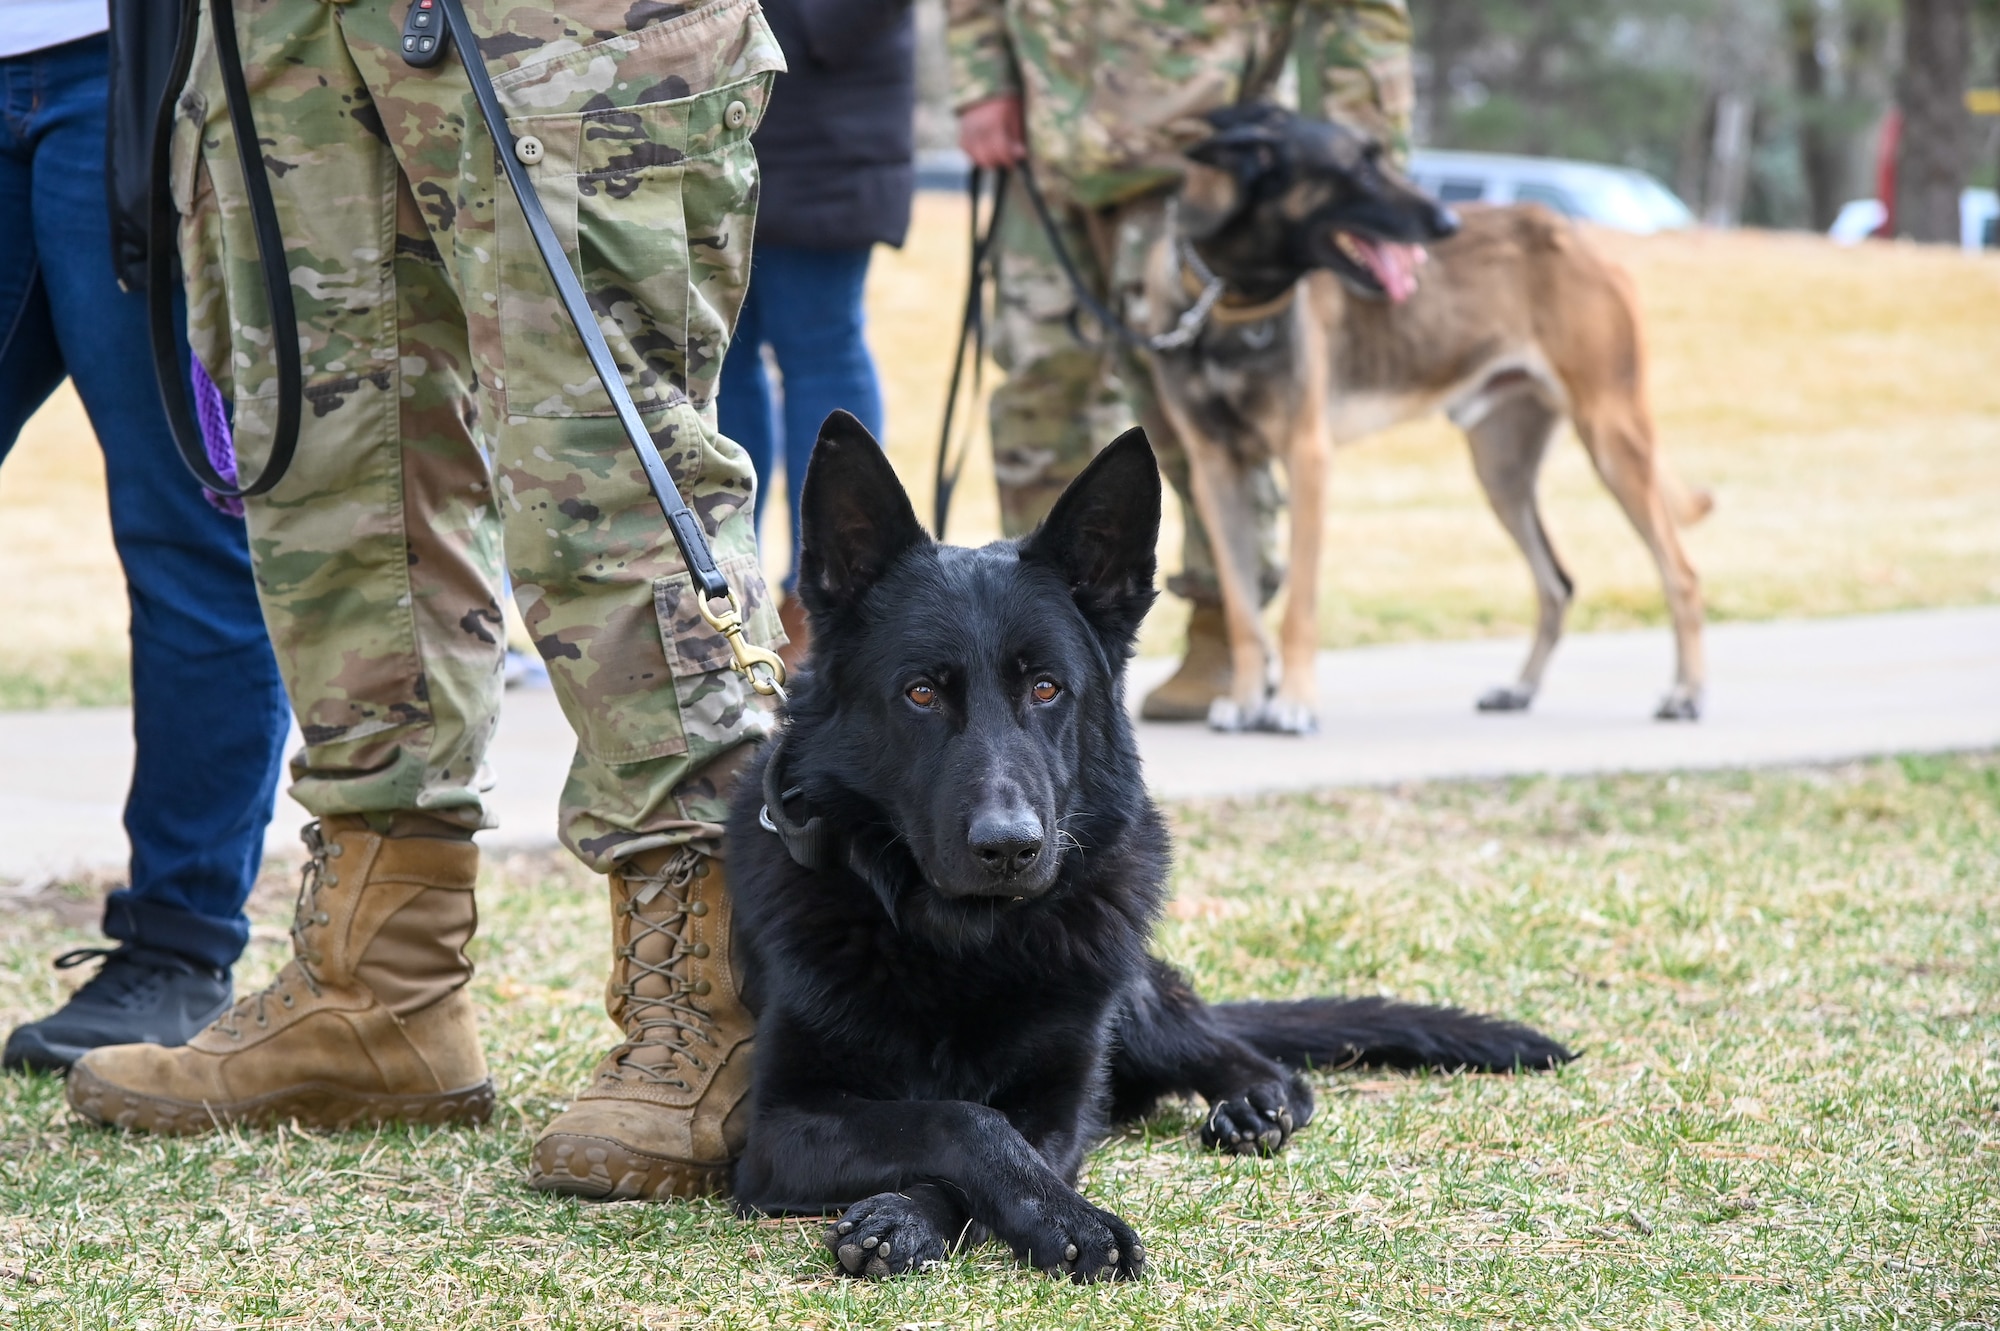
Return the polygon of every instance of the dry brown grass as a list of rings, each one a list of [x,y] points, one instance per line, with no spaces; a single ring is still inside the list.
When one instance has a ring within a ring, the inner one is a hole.
[[[1635,272],[1650,318],[1654,401],[1668,458],[1685,479],[1716,491],[1719,510],[1688,536],[1716,619],[1809,615],[2000,600],[2000,523],[1993,519],[2000,460],[2000,260],[1902,245],[1840,250],[1815,237],[1738,233],[1649,238],[1601,237]],[[1401,429],[1346,452],[1335,465],[1322,611],[1322,638],[1328,645],[1525,631],[1532,609],[1525,567],[1485,508],[1456,434],[1440,421]],[[0,612],[10,629],[0,647],[0,705],[108,696],[121,670],[125,601],[103,511],[101,465],[81,411],[66,390],[33,422],[0,478]],[[886,380],[889,451],[927,513],[939,410],[963,290],[965,218],[961,199],[923,195],[908,248],[879,254],[870,286],[871,339]],[[1556,448],[1544,484],[1548,524],[1580,588],[1577,628],[1660,622],[1659,592],[1649,559],[1574,445]],[[979,447],[952,517],[952,538],[972,542],[998,534],[990,467]],[[1171,602],[1148,629],[1147,650],[1171,651],[1182,616]],[[1179,527],[1170,519],[1162,556],[1175,567]]]

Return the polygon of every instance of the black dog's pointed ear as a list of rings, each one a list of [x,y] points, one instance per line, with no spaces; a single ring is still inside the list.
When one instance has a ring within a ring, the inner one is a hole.
[[[868,430],[852,414],[836,409],[824,421],[807,468],[801,502],[800,593],[808,610],[819,615],[854,605],[906,550],[930,542],[885,454]]]
[[[1021,543],[1020,559],[1052,567],[1061,574],[1085,615],[1128,647],[1155,598],[1156,549],[1161,512],[1161,478],[1153,452],[1143,429],[1133,428],[1108,445],[1065,490],[1043,524]]]

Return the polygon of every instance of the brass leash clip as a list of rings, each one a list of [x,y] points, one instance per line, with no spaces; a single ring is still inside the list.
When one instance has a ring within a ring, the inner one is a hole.
[[[698,597],[697,602],[703,618],[729,644],[735,668],[744,674],[754,691],[763,696],[775,696],[782,702],[788,701],[785,689],[786,670],[783,661],[775,652],[750,644],[745,637],[742,616],[735,592],[732,588],[727,594],[725,610],[717,613],[710,598]]]

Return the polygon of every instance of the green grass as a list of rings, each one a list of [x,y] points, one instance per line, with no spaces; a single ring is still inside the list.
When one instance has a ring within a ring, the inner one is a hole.
[[[610,1039],[598,1003],[605,905],[586,878],[543,860],[495,868],[475,981],[503,1098],[485,1131],[241,1134],[188,1142],[128,1138],[77,1126],[47,1078],[0,1078],[0,1327],[1172,1327],[1992,1327],[2000,1315],[2000,754],[1763,773],[1477,783],[1175,806],[1183,863],[1159,945],[1218,997],[1351,990],[1460,1002],[1533,1020],[1585,1051],[1558,1075],[1519,1078],[1326,1075],[1318,1119],[1275,1161],[1210,1158],[1190,1145],[1191,1108],[1117,1137],[1090,1159],[1085,1188],[1147,1238],[1151,1275],[1134,1286],[1076,1288],[1021,1271],[989,1246],[934,1272],[871,1286],[834,1278],[811,1225],[737,1219],[722,1204],[590,1206],[542,1199],[521,1186],[526,1146]],[[58,996],[46,957],[85,934],[85,900],[50,893],[55,909],[0,912],[0,1019],[25,1016]],[[264,895],[246,977],[260,981],[281,958],[282,900]]]

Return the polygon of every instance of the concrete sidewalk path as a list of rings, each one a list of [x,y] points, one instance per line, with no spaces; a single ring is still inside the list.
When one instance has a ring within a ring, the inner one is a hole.
[[[2000,606],[1806,621],[1710,625],[1706,633],[1709,678],[1702,720],[1693,724],[1657,722],[1650,715],[1671,678],[1672,644],[1667,629],[1571,635],[1559,645],[1532,711],[1481,715],[1473,704],[1486,687],[1514,680],[1525,651],[1519,640],[1383,646],[1320,654],[1321,732],[1309,738],[1212,735],[1202,728],[1143,724],[1140,737],[1150,784],[1160,794],[1177,797],[1461,777],[1703,769],[1833,761],[1874,754],[1949,751],[2000,745]],[[1135,690],[1165,676],[1171,663],[1143,660],[1132,670]]]
[[[1518,640],[1409,644],[1321,654],[1322,728],[1316,736],[1216,735],[1197,725],[1138,727],[1149,783],[1163,796],[1182,797],[1459,777],[1711,768],[1830,761],[1866,755],[2000,746],[2000,606],[1806,621],[1712,626],[1707,633],[1710,681],[1704,718],[1698,724],[1655,723],[1649,714],[1670,676],[1671,642],[1665,629],[1573,635],[1560,646],[1535,709],[1526,714],[1480,715],[1472,704],[1485,687],[1512,679],[1524,649]],[[0,881],[34,880],[79,869],[116,870],[126,854],[119,814],[131,764],[130,717],[124,709],[0,713]],[[555,807],[572,752],[571,737],[552,692],[510,692],[492,758],[499,828],[481,836],[490,848],[553,845]],[[293,853],[305,812],[283,799],[268,840],[272,850]],[[1134,699],[1172,669],[1169,660],[1141,659],[1131,668]]]

